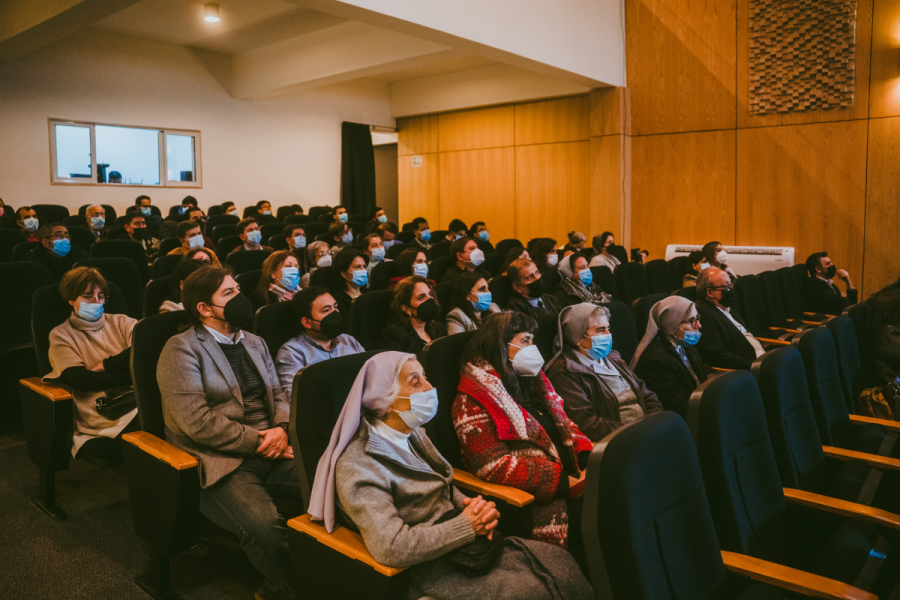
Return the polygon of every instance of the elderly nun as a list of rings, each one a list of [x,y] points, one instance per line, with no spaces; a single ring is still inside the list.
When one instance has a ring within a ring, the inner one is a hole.
[[[334,531],[336,513],[345,518],[344,524],[357,528],[374,560],[391,567],[409,567],[410,598],[430,597],[447,599],[490,598],[542,599],[561,598],[593,598],[592,590],[569,553],[548,544],[503,536],[495,529],[500,516],[493,503],[478,497],[469,499],[452,485],[453,469],[432,444],[422,427],[437,414],[437,396],[415,355],[397,352],[382,352],[367,361],[357,377],[333,431],[330,442],[319,462],[308,511],[314,519],[323,520],[328,531]]]
[[[665,409],[677,412],[684,417],[691,394],[706,378],[702,359],[695,346],[701,335],[699,315],[693,302],[680,296],[669,296],[652,307],[646,332],[633,357],[630,366],[646,383],[648,387],[656,393]]]
[[[559,262],[558,270],[562,278],[556,288],[555,293],[562,306],[569,306],[585,302],[599,305],[608,303],[613,300],[611,295],[602,291],[599,284],[593,281],[593,275],[588,265],[588,261],[583,254],[577,253],[565,257]]]
[[[609,322],[610,313],[607,308],[588,303],[583,303],[563,308],[558,317],[558,342],[561,348],[549,364],[547,375],[556,391],[563,400],[565,411],[583,433],[595,443],[619,427],[664,409],[655,395],[630,369],[616,350],[612,350],[612,333]]]

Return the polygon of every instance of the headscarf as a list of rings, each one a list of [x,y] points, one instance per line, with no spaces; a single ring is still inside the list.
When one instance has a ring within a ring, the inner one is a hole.
[[[591,315],[599,308],[597,305],[586,302],[569,306],[561,310],[558,316],[558,334],[554,344],[559,346],[559,350],[548,363],[545,370],[548,371],[562,356],[567,345],[576,346],[580,342],[588,328]]]
[[[321,457],[318,463],[309,505],[309,513],[315,520],[324,520],[326,528],[331,533],[334,529],[335,499],[335,476],[336,464],[342,453],[358,430],[364,409],[378,417],[383,416],[394,401],[397,391],[399,374],[404,364],[409,360],[415,360],[415,355],[392,351],[379,353],[368,360],[363,366],[356,378],[333,430],[328,447]]]
[[[669,296],[655,304],[651,309],[646,331],[629,365],[630,370],[635,369],[643,352],[658,335],[661,330],[664,335],[670,336],[674,334],[695,304],[682,296]]]
[[[565,257],[560,261],[557,268],[562,277],[560,284],[566,294],[575,295],[583,302],[593,303],[596,305],[608,303],[612,301],[612,296],[602,291],[598,283],[592,283],[589,287],[585,286],[580,279],[573,279],[574,271],[570,260],[577,255],[573,254]]]
[[[564,278],[568,278],[572,277],[574,273],[570,260],[575,254],[571,254],[564,257],[558,264],[558,270]]]

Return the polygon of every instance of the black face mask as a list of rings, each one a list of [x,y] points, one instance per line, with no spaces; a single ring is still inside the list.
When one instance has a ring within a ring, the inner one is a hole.
[[[543,280],[539,279],[532,282],[527,286],[528,290],[528,297],[533,299],[538,298],[543,294]]]
[[[136,239],[141,240],[145,238],[146,232],[146,228],[137,228],[133,229],[133,237]]]
[[[824,276],[828,279],[833,279],[836,275],[837,270],[835,265],[830,265],[826,270],[824,274]]]
[[[333,339],[337,337],[345,332],[345,325],[343,317],[337,310],[325,316],[326,317],[319,321],[313,320],[314,322],[318,322],[320,325],[319,332],[326,337]]]
[[[721,291],[722,295],[720,299],[718,303],[727,308],[733,305],[736,298],[736,295],[734,289],[727,289]]]
[[[439,309],[437,303],[432,299],[428,299],[418,306],[415,310],[415,317],[422,321],[428,322],[439,318]]]
[[[223,309],[223,313],[224,319],[218,319],[226,322],[233,327],[238,328],[243,328],[252,322],[253,318],[253,309],[251,301],[244,295],[239,293],[228,301],[224,306],[212,305]]]

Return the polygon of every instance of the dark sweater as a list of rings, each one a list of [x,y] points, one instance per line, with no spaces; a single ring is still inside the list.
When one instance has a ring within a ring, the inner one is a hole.
[[[266,387],[249,354],[242,343],[232,344],[220,344],[220,347],[225,355],[238,382],[243,401],[244,411],[244,417],[242,423],[258,430],[271,429],[271,424],[266,405]]]
[[[21,256],[18,260],[21,261],[36,262],[43,265],[50,273],[55,281],[60,281],[63,275],[73,268],[74,264],[79,261],[90,257],[86,252],[76,246],[72,246],[69,253],[64,257],[58,255],[41,244]]]

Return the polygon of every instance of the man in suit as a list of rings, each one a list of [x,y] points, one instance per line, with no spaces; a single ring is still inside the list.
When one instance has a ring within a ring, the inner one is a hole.
[[[236,535],[253,566],[266,577],[255,597],[266,599],[294,598],[286,525],[286,520],[302,513],[301,491],[287,431],[291,403],[281,388],[272,358],[263,339],[241,329],[253,322],[252,306],[226,268],[210,266],[194,272],[183,282],[182,301],[194,327],[170,339],[161,354],[157,369],[167,441],[195,457],[200,464],[200,511],[216,524]],[[281,501],[279,506],[292,505],[291,514],[281,514],[274,501]]]
[[[844,309],[858,302],[858,291],[852,283],[847,271],[842,269],[838,270],[831,260],[826,252],[818,252],[809,256],[805,264],[810,278],[804,281],[803,292],[806,309],[812,312],[834,315],[840,315]],[[847,291],[843,293],[833,282],[835,275],[846,284]]]
[[[747,329],[744,321],[734,304],[736,297],[730,277],[725,271],[711,266],[701,272],[698,278],[695,303],[704,332],[696,346],[705,364],[716,367],[730,369],[749,369],[756,358],[765,352],[762,346]]]
[[[96,241],[105,240],[111,227],[106,224],[106,218],[105,209],[100,205],[93,205],[86,208],[85,216],[88,226]]]
[[[536,319],[549,314],[558,314],[561,309],[554,294],[544,294],[540,274],[535,263],[529,259],[520,258],[512,262],[507,271],[507,277],[511,284],[513,292],[505,308],[526,314]]]

